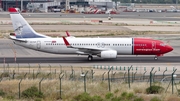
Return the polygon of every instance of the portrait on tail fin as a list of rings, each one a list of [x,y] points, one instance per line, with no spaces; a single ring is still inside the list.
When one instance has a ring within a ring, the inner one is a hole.
[[[9,8],[10,15],[12,22],[13,26],[16,36],[16,38],[45,38],[50,37],[42,34],[37,33],[29,24],[18,11],[14,8]]]
[[[26,24],[24,24],[24,25],[19,22],[15,22],[15,31],[16,35],[21,35],[23,28]]]

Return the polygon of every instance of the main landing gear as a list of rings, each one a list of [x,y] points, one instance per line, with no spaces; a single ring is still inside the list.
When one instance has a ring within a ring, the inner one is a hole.
[[[93,60],[93,56],[91,55],[89,55],[87,59],[89,60],[87,61],[92,61]]]

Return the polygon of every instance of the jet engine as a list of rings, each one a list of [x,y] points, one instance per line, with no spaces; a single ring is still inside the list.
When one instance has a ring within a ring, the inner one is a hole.
[[[100,54],[96,55],[102,58],[116,58],[117,56],[117,51],[111,50],[107,50],[109,51],[102,51]]]

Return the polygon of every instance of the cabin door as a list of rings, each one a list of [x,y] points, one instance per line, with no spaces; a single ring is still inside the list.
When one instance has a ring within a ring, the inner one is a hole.
[[[41,41],[37,41],[37,49],[39,50],[41,47]]]
[[[152,52],[154,53],[156,49],[156,42],[153,41],[152,44]]]

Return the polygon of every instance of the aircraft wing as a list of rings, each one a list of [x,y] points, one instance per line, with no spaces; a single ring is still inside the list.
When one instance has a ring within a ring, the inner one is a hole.
[[[101,48],[87,47],[79,47],[70,45],[68,41],[67,41],[65,37],[63,37],[64,42],[68,49],[69,48],[74,48],[80,50],[76,52],[79,54],[97,54],[101,52],[101,51],[110,50],[112,49],[105,48]]]

